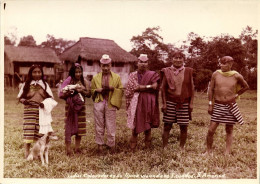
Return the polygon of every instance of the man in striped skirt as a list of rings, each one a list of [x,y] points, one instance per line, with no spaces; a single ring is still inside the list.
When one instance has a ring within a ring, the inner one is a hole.
[[[182,52],[178,51],[179,52],[173,53],[172,66],[162,69],[162,84],[161,89],[162,101],[163,107],[162,107],[164,127],[162,138],[163,140],[163,147],[167,147],[169,135],[173,123],[177,123],[180,128],[180,147],[183,152],[186,141],[187,137],[187,130],[189,122],[191,119],[191,112],[193,108],[194,89],[193,78],[192,74],[194,69],[188,67],[184,67],[184,61],[185,57]]]
[[[242,125],[244,122],[236,102],[236,98],[240,95],[244,93],[249,87],[247,83],[244,79],[242,75],[237,72],[233,70],[231,72],[231,68],[234,62],[232,57],[228,56],[225,56],[220,59],[220,65],[221,69],[214,72],[212,76],[209,88],[208,96],[209,102],[208,112],[211,116],[211,122],[209,126],[207,138],[207,153],[210,154],[212,153],[213,136],[220,122],[221,123],[225,124],[226,128],[226,146],[225,153],[226,155],[230,154],[232,141],[233,125],[237,122]]]

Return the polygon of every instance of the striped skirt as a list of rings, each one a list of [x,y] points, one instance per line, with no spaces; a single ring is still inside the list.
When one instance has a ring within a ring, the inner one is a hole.
[[[185,103],[181,105],[183,106],[178,109],[176,109],[177,103],[168,101],[166,101],[166,103],[167,109],[165,114],[164,112],[163,121],[163,122],[169,124],[176,123],[180,125],[188,125],[189,123],[189,103]]]
[[[36,103],[35,103],[28,105],[24,105],[24,115],[23,132],[23,139],[25,143],[31,143],[38,140],[38,139],[43,135],[39,134],[39,105]]]
[[[211,121],[213,122],[220,123],[224,123],[230,125],[234,125],[237,121],[239,124],[243,124],[244,123],[243,119],[236,102],[235,102],[231,104],[224,104],[216,103],[215,101],[213,109],[213,113],[211,117]]]
[[[74,135],[81,136],[85,136],[86,134],[86,106],[84,105],[81,110],[77,113],[78,115],[78,120],[77,124],[78,128],[76,133],[71,132],[72,128],[73,129],[75,128],[70,126],[72,125],[66,126],[66,122],[68,114],[68,108],[69,108],[68,104],[66,104],[65,109],[65,140],[70,142],[71,140],[71,136]]]

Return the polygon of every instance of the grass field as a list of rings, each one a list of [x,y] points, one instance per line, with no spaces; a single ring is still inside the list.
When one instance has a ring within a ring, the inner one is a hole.
[[[125,179],[132,178],[142,179],[155,178],[186,178],[200,178],[229,179],[240,178],[253,179],[257,178],[257,96],[256,91],[249,91],[242,95],[241,99],[238,103],[246,124],[234,126],[234,137],[231,156],[225,157],[223,153],[225,146],[225,129],[223,125],[219,126],[214,137],[214,156],[203,156],[206,147],[205,140],[210,119],[210,117],[207,113],[208,104],[206,94],[196,93],[194,105],[193,119],[188,128],[188,137],[186,145],[186,151],[180,154],[179,147],[179,127],[174,124],[169,141],[169,148],[163,151],[161,135],[163,126],[152,130],[152,149],[144,149],[144,135],[140,134],[138,138],[138,149],[135,153],[131,153],[129,147],[129,142],[131,130],[126,127],[126,118],[125,105],[117,112],[116,153],[112,155],[106,149],[102,155],[96,155],[96,148],[94,131],[93,108],[93,104],[91,100],[87,98],[87,119],[89,122],[87,125],[87,136],[83,138],[81,146],[83,151],[81,154],[75,154],[70,158],[65,155],[64,136],[64,108],[65,102],[55,97],[59,104],[53,109],[53,128],[57,134],[60,140],[51,142],[51,146],[49,154],[49,167],[42,167],[40,160],[29,162],[24,159],[24,153],[22,137],[23,109],[23,104],[17,104],[16,96],[19,90],[5,89],[5,93],[4,116],[5,120],[4,129],[4,178],[121,178]],[[56,95],[56,89],[53,89],[54,94]]]

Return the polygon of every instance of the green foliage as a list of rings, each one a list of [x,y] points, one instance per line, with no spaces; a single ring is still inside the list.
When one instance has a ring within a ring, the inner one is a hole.
[[[194,71],[194,81],[195,89],[199,91],[201,90],[205,90],[208,86],[209,83],[211,79],[212,73],[212,71],[208,69],[199,69],[198,71]]]
[[[52,89],[56,99],[59,104],[53,109],[53,128],[59,138],[59,141],[52,141],[49,153],[49,167],[42,167],[40,160],[26,161],[23,157],[24,152],[22,138],[23,110],[23,104],[17,104],[16,96],[19,90],[15,89],[5,89],[5,93],[4,114],[5,118],[4,131],[4,178],[66,178],[79,179],[91,178],[100,179],[104,178],[143,179],[175,179],[179,178],[186,179],[194,178],[235,179],[257,179],[257,120],[257,95],[256,91],[249,91],[243,94],[238,102],[242,114],[246,123],[242,126],[238,125],[234,126],[232,152],[230,156],[226,157],[223,152],[225,147],[225,128],[223,124],[219,126],[214,137],[214,156],[207,156],[203,154],[206,148],[205,141],[207,133],[210,117],[207,113],[208,103],[207,97],[205,93],[195,93],[194,106],[192,116],[192,120],[188,128],[188,137],[186,145],[186,151],[182,154],[179,149],[179,127],[174,124],[170,134],[168,149],[163,150],[161,135],[163,128],[162,123],[159,128],[152,130],[152,145],[151,149],[144,149],[144,134],[139,134],[138,139],[137,151],[134,153],[130,152],[129,143],[131,134],[131,130],[126,127],[126,113],[124,105],[117,113],[116,149],[116,153],[111,155],[106,147],[103,154],[98,155],[96,151],[97,147],[95,143],[95,131],[93,115],[93,104],[91,100],[87,98],[87,118],[90,122],[87,125],[87,136],[83,137],[81,145],[82,154],[73,154],[71,158],[65,156],[64,133],[64,110],[65,102],[57,97],[56,89]]]
[[[130,40],[133,44],[133,49],[129,52],[138,57],[141,54],[147,54],[149,59],[149,66],[150,70],[155,70],[153,71],[159,70],[164,67],[165,67],[164,61],[162,57],[163,54],[168,51],[168,49],[167,45],[163,43],[163,39],[162,38],[158,33],[160,31],[160,27],[158,26],[159,27],[148,28],[141,34],[143,35],[133,36],[131,40]]]
[[[174,44],[163,44],[163,38],[159,35],[160,27],[159,27],[148,28],[140,35],[132,37],[131,42],[134,44],[131,53],[138,57],[142,53],[148,54],[149,60],[149,66],[151,70],[159,70],[170,65],[171,58],[171,54],[177,50],[185,51],[187,56],[186,65],[195,69],[195,82],[197,90],[204,90],[209,80],[209,70],[213,72],[219,69],[219,59],[224,56],[228,55],[234,58],[233,70],[236,70],[243,75],[245,79],[250,85],[251,89],[256,89],[257,59],[257,38],[258,30],[254,31],[251,27],[247,26],[241,33],[239,39],[227,34],[222,34],[218,36],[208,38],[202,37],[193,32],[189,33],[187,40],[183,42],[187,45],[183,45],[179,48],[175,48]],[[205,74],[205,80],[203,78]]]
[[[15,41],[10,39],[8,36],[4,36],[4,44],[7,45],[15,45]]]
[[[76,43],[75,41],[67,40],[61,39],[63,38],[58,38],[58,39],[56,38],[52,35],[47,34],[46,39],[47,37],[47,40],[41,43],[39,46],[45,48],[45,47],[50,48],[51,48],[55,51],[57,55],[59,55],[67,48],[71,46]]]
[[[38,46],[36,44],[36,42],[33,37],[32,35],[27,35],[29,36],[25,36],[21,38],[19,43],[18,46],[23,46],[34,47]]]
[[[227,55],[233,57],[234,61],[233,67],[232,69],[237,71],[243,75],[246,81],[250,84],[251,89],[256,89],[256,79],[257,53],[257,31],[254,32],[251,27],[247,26],[242,32],[239,38],[235,38],[227,34],[222,34],[219,36],[208,38],[201,37],[198,35],[192,32],[188,35],[188,40],[190,44],[188,45],[187,50],[189,54],[188,64],[196,70],[194,71],[199,71],[202,69],[207,69],[213,72],[219,68],[218,64],[220,58]],[[196,84],[199,84],[201,79],[201,74],[197,74],[199,77],[195,81]],[[203,88],[198,87],[199,90],[203,90]]]

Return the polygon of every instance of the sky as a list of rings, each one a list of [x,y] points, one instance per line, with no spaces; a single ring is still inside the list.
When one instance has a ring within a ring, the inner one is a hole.
[[[182,0],[155,0],[151,1],[125,0],[76,0],[72,1],[60,0],[53,1],[47,0],[43,1],[37,0],[32,1],[26,0],[2,0],[1,5],[1,15],[3,18],[4,35],[8,35],[15,34],[18,38],[17,43],[22,36],[32,35],[38,44],[46,40],[46,34],[52,35],[56,38],[60,38],[78,41],[80,37],[87,37],[109,39],[113,40],[121,47],[127,51],[133,49],[130,40],[133,36],[141,35],[146,28],[160,26],[161,30],[158,34],[163,37],[163,43],[179,44],[186,40],[189,33],[193,32],[202,37],[218,36],[222,34],[229,34],[237,38],[247,25],[251,27],[255,30],[258,29],[259,0],[217,0]],[[3,3],[6,3],[4,11],[3,8]]]

